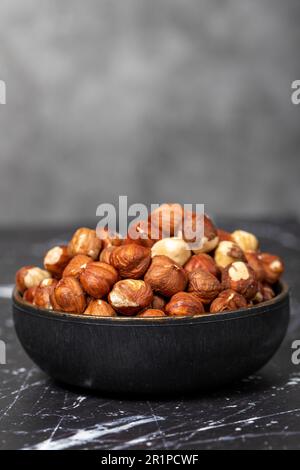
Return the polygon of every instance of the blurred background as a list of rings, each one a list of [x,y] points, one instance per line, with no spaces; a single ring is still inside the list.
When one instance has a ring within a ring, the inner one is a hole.
[[[204,202],[209,213],[256,217],[300,214],[300,158],[300,107],[291,104],[291,82],[300,78],[300,0],[122,0],[0,0],[0,79],[5,80],[7,88],[7,104],[0,106],[0,221],[1,227],[25,224],[61,224],[95,217],[97,205],[104,202],[116,203],[120,194],[128,195],[130,202]]]

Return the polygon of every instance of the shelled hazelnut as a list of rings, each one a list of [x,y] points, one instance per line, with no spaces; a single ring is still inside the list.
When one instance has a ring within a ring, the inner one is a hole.
[[[23,300],[29,303],[33,304],[34,297],[37,287],[37,286],[33,287],[32,287],[24,291],[23,298]]]
[[[156,238],[151,240],[151,225],[149,221],[141,221],[137,223],[130,226],[127,234],[127,238],[124,240],[123,245],[132,244],[136,244],[147,248],[151,248],[154,244],[156,240],[161,238],[161,233],[156,229],[157,234],[153,233]]]
[[[188,288],[189,292],[195,293],[202,303],[207,304],[211,302],[217,297],[221,290],[221,285],[217,278],[209,272],[199,269],[198,270],[189,274],[189,284]]]
[[[255,251],[257,250],[259,245],[258,240],[255,235],[246,231],[242,230],[235,230],[231,235],[235,243],[244,251]]]
[[[151,249],[151,253],[152,257],[163,255],[168,257],[178,264],[178,265],[183,266],[188,260],[191,256],[191,251],[188,244],[184,240],[180,238],[172,237],[174,238],[165,238],[155,243]]]
[[[25,290],[33,287],[37,287],[43,279],[51,278],[51,274],[47,271],[34,266],[25,266],[17,271],[16,276],[16,285],[17,289],[20,293],[24,293]]]
[[[149,221],[154,229],[156,229],[160,233],[162,237],[176,237],[178,233],[182,226],[183,216],[183,208],[179,203],[171,204],[165,203],[160,206],[151,213],[149,217]]]
[[[201,239],[198,247],[192,247],[192,251],[196,254],[201,253],[208,253],[214,250],[218,244],[219,240],[217,233],[217,229],[211,219],[204,213],[203,222],[203,235]],[[183,231],[188,233],[190,235],[184,235],[184,237],[187,242],[195,244],[195,240],[191,237],[189,229]],[[192,218],[192,224],[197,220],[199,220],[199,216],[195,213]]]
[[[78,255],[85,255],[90,257],[95,261],[99,256],[100,251],[102,246],[102,240],[98,238],[96,231],[88,228],[83,228],[78,229],[73,236],[68,246],[68,250],[71,257]]]
[[[91,300],[88,304],[88,306],[84,312],[84,314],[94,316],[99,316],[112,317],[117,315],[115,311],[108,302],[105,301],[101,299],[97,299],[95,300]]]
[[[53,308],[51,301],[51,297],[58,282],[57,280],[53,279],[45,279],[40,282],[40,283],[38,287],[36,287],[36,288],[33,300],[33,304],[39,307],[52,310]]]
[[[127,244],[119,247],[115,249],[111,255],[110,260],[111,265],[117,270],[122,278],[140,279],[145,273],[151,261],[151,253],[150,249],[139,245],[133,244]]]
[[[109,303],[116,311],[124,315],[129,316],[134,315],[145,308],[150,306],[153,299],[153,294],[152,290],[150,286],[147,282],[141,280],[126,279],[118,281],[113,287],[111,291],[108,296]]]
[[[193,255],[187,262],[184,266],[185,271],[189,273],[190,272],[196,271],[197,269],[201,269],[206,271],[212,274],[217,277],[219,273],[219,270],[213,258],[209,255],[205,253],[200,253],[197,255]]]
[[[222,285],[223,289],[231,289],[239,293],[244,296],[248,301],[254,298],[258,290],[258,282],[255,273],[251,267],[245,263],[240,261],[236,261],[231,264],[225,268],[222,272]]]
[[[265,281],[270,284],[273,284],[277,282],[282,274],[284,270],[284,266],[283,262],[279,256],[273,255],[269,253],[260,253],[259,257],[262,263],[265,274]]]
[[[265,278],[265,272],[264,267],[262,261],[258,252],[254,251],[245,251],[245,254],[246,260],[248,264],[254,271],[256,275],[258,281],[262,282]]]
[[[118,273],[114,267],[106,263],[100,262],[90,262],[86,267],[81,274],[79,279],[82,286],[85,292],[91,296],[98,299],[105,297],[109,293],[111,289],[118,279]]]
[[[170,297],[176,293],[185,290],[187,282],[187,276],[183,268],[177,264],[171,259],[166,256],[155,256],[152,260],[152,262],[148,270],[145,275],[144,279],[151,287],[154,292],[166,297]]]
[[[162,310],[156,309],[148,309],[144,311],[143,312],[138,314],[139,317],[147,318],[158,317],[166,317],[166,315]]]
[[[83,313],[86,308],[86,297],[82,288],[79,282],[76,278],[72,277],[64,277],[59,281],[50,297],[52,306],[54,310],[80,314]]]
[[[221,241],[215,251],[214,257],[216,264],[219,268],[224,268],[233,262],[237,260],[246,261],[244,253],[240,247],[236,243],[229,241]]]
[[[213,313],[223,312],[236,310],[247,307],[247,303],[246,299],[242,295],[231,289],[228,289],[221,292],[218,296],[211,304],[210,308],[210,312]]]
[[[62,245],[60,246],[56,246],[50,249],[46,254],[44,258],[44,266],[47,271],[50,272],[53,277],[61,277],[62,273],[69,262],[70,261],[70,257],[67,246]]]
[[[233,241],[233,239],[231,233],[224,230],[218,228],[217,231],[217,235],[219,239],[219,242],[224,241]]]
[[[89,263],[93,261],[91,257],[84,255],[75,255],[67,265],[63,272],[62,277],[74,277],[78,278],[85,269]]]
[[[102,242],[102,246],[104,249],[108,247],[114,246],[116,247],[121,245],[122,243],[122,239],[119,233],[115,232],[115,233],[110,232],[107,227],[98,227],[96,231],[97,236]]]
[[[205,312],[203,305],[200,299],[196,295],[192,293],[183,292],[179,292],[173,296],[168,303],[165,308],[166,313],[170,316],[190,316],[197,315],[201,314]]]
[[[166,303],[167,303],[166,299],[156,294],[153,296],[152,307],[154,309],[156,309],[164,311]]]
[[[110,264],[111,255],[113,251],[118,247],[111,245],[103,249],[100,254],[99,261],[104,262],[108,264]]]

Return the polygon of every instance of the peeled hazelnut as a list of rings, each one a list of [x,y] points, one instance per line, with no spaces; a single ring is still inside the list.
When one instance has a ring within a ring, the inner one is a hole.
[[[135,314],[144,309],[150,305],[153,299],[153,294],[150,285],[145,282],[141,280],[126,279],[120,281],[115,284],[108,297],[109,302],[114,309],[118,312],[124,315],[129,316],[135,315]]]
[[[202,303],[207,304],[216,298],[221,290],[221,285],[217,278],[209,272],[199,269],[199,270],[189,273],[189,289],[188,287],[189,292],[194,292],[201,301]]]
[[[53,279],[44,279],[39,285],[36,289],[33,301],[33,304],[37,306],[38,307],[47,309],[52,310],[53,308],[51,301],[51,297],[58,282],[57,280]]]
[[[170,316],[188,316],[197,315],[201,314],[205,312],[203,305],[200,299],[196,295],[192,293],[182,292],[178,292],[177,294],[173,295],[169,302],[165,308],[166,313]]]
[[[138,317],[148,318],[157,317],[164,317],[166,316],[164,312],[162,310],[156,309],[148,309],[143,312],[139,314],[138,313]]]
[[[91,300],[88,305],[88,306],[84,312],[84,314],[95,316],[104,316],[109,317],[116,316],[116,312],[115,311],[111,306],[110,304],[103,300],[99,299],[95,300]]]
[[[16,285],[18,292],[23,293],[27,289],[33,287],[37,287],[43,279],[51,278],[51,274],[47,271],[43,270],[38,267],[30,266],[25,266],[17,271],[16,276]]]
[[[237,292],[244,296],[248,301],[254,298],[258,290],[258,282],[255,273],[252,268],[245,263],[240,261],[236,261],[230,265],[225,268],[222,272],[222,285],[224,289],[232,289]]]
[[[266,284],[263,284],[261,290],[263,298],[263,301],[267,301],[270,300],[275,297],[275,293],[270,285]]]
[[[177,264],[171,259],[166,256],[155,256],[152,260],[152,262],[144,278],[146,282],[150,285],[153,291],[167,297],[170,297],[176,293],[185,289],[187,282],[187,277],[185,272],[183,268]]]
[[[99,261],[104,262],[108,264],[110,264],[110,260],[112,252],[118,247],[110,245],[103,249],[100,254]]]
[[[89,263],[80,276],[80,282],[85,292],[91,296],[98,299],[103,297],[107,295],[111,289],[114,284],[118,279],[118,274],[114,267],[106,263],[100,262],[93,262]]]
[[[211,273],[212,274],[217,277],[219,273],[219,270],[213,258],[209,255],[205,253],[200,253],[192,256],[184,266],[185,271],[188,272],[192,272],[201,269]]]
[[[233,262],[237,260],[245,261],[245,256],[243,252],[239,246],[235,243],[230,241],[221,241],[216,249],[214,258],[216,263],[219,268],[224,268]]]
[[[191,252],[187,243],[183,239],[174,237],[172,238],[165,238],[155,243],[152,248],[151,251],[152,258],[159,255],[163,255],[168,257],[177,263],[178,265],[183,266],[191,256]]]
[[[86,298],[82,288],[79,282],[76,278],[72,277],[64,277],[59,281],[50,297],[53,309],[71,313],[75,313],[79,314],[83,313],[86,307]]]
[[[259,256],[260,260],[262,261],[263,267],[265,274],[265,281],[270,284],[274,284],[275,283],[279,280],[281,276],[284,271],[284,266],[283,262],[279,256],[273,255],[269,253],[261,253]]]
[[[68,246],[69,253],[71,257],[78,255],[85,255],[90,257],[95,261],[99,256],[100,251],[102,246],[102,241],[97,236],[96,231],[88,228],[79,228],[75,233],[72,238]]]
[[[221,292],[218,296],[212,303],[210,307],[210,312],[215,313],[236,310],[247,307],[247,302],[245,298],[241,295],[233,290],[228,289]]]
[[[150,214],[149,219],[154,230],[158,231],[162,237],[172,237],[177,236],[178,232],[182,228],[183,214],[183,208],[180,204],[174,203],[170,204],[166,203],[156,209]]]
[[[141,221],[137,223],[130,226],[128,231],[127,238],[124,240],[123,245],[131,244],[135,244],[143,246],[147,248],[151,248],[156,241],[151,239],[151,225],[149,221]],[[161,239],[161,235],[158,231],[157,234],[153,234],[157,239]]]
[[[23,295],[23,300],[29,303],[33,304],[34,297],[37,287],[32,287],[26,290],[25,291]]]
[[[61,277],[63,271],[69,262],[70,261],[70,257],[68,253],[68,246],[56,246],[49,250],[46,254],[44,260],[44,265],[45,269],[51,273],[55,277]]]
[[[231,235],[236,244],[244,251],[256,251],[258,248],[259,244],[258,240],[254,234],[241,230],[235,230]]]
[[[217,229],[217,233],[219,240],[219,242],[224,241],[233,241],[232,234],[226,231],[221,229]]]
[[[204,214],[203,223],[203,230],[204,232],[199,244],[199,247],[192,247],[193,252],[196,254],[201,253],[207,253],[215,249],[218,244],[219,240],[217,233],[217,230],[212,221],[206,214]],[[197,219],[197,214],[193,214],[196,221]],[[194,242],[194,240],[188,240],[186,241]],[[186,239],[186,235],[184,238]]]
[[[119,273],[122,278],[138,279],[142,277],[148,268],[151,261],[151,253],[150,249],[139,245],[133,244],[127,244],[119,247],[115,249],[111,255],[110,260],[111,264]]]
[[[162,310],[164,311],[165,306],[167,302],[166,301],[164,298],[156,294],[156,295],[153,296],[152,307],[154,309]]]
[[[66,267],[63,272],[62,277],[68,277],[70,276],[78,278],[85,269],[87,265],[93,261],[89,256],[83,255],[76,255],[75,257],[71,259],[71,260]]]
[[[256,251],[246,251],[245,254],[246,259],[248,264],[255,272],[258,281],[263,281],[265,278],[265,273],[262,261],[261,261],[259,253]]]
[[[107,227],[98,227],[96,231],[98,237],[102,242],[102,247],[105,248],[112,246],[119,246],[122,244],[122,240],[120,234],[116,232],[114,233],[110,232]]]

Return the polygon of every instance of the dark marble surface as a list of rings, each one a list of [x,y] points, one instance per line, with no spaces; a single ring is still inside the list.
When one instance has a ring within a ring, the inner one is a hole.
[[[275,221],[222,221],[227,228],[239,227],[254,231],[262,241],[263,248],[278,253],[284,257],[287,267],[285,278],[292,288],[292,314],[288,334],[281,348],[267,366],[253,376],[249,377],[227,389],[204,395],[198,395],[167,400],[134,400],[112,399],[64,387],[54,382],[35,366],[23,351],[15,335],[11,314],[10,290],[15,270],[22,265],[40,262],[43,254],[48,247],[69,237],[70,230],[65,229],[1,231],[0,238],[1,263],[0,268],[0,304],[1,308],[0,339],[6,343],[7,363],[0,365],[0,448],[5,449],[164,449],[199,449],[222,448],[231,449],[260,448],[267,449],[300,448],[300,365],[292,364],[292,342],[300,338],[300,283],[299,279],[300,245],[299,241],[300,227],[296,221],[291,219]]]

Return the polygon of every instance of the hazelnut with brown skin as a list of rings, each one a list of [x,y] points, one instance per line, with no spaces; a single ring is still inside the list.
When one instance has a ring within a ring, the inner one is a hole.
[[[279,256],[273,255],[269,253],[260,253],[259,257],[262,263],[265,275],[265,281],[270,284],[273,284],[277,282],[281,276],[284,271],[284,265],[282,260]]]
[[[219,240],[219,242],[224,241],[234,241],[232,237],[231,233],[228,232],[222,229],[217,229],[217,233]]]
[[[167,315],[172,316],[190,316],[197,315],[205,313],[203,305],[199,298],[193,293],[179,292],[173,296],[168,303],[165,308]]]
[[[265,273],[262,261],[261,261],[259,253],[255,251],[246,251],[245,254],[246,259],[248,264],[255,272],[258,281],[262,282],[265,278]]]
[[[210,308],[210,312],[213,313],[223,312],[236,310],[247,307],[247,301],[242,295],[231,289],[228,289],[221,292],[218,296],[211,304]]]
[[[58,283],[55,288],[53,292],[50,296],[53,309],[66,312],[79,314],[83,313],[86,308],[86,298],[83,290],[79,282],[76,278],[72,277],[63,277]]]
[[[205,253],[200,253],[197,255],[193,255],[184,266],[185,271],[189,273],[197,270],[200,269],[204,270],[212,274],[217,277],[219,274],[219,270],[213,258],[209,255]]]
[[[156,309],[164,311],[166,303],[167,303],[166,299],[156,294],[153,296],[152,307],[154,309]]]
[[[209,272],[200,269],[196,271],[189,274],[189,286],[188,288],[189,292],[194,292],[203,304],[208,304],[217,297],[221,290],[221,285],[217,278]]]
[[[128,316],[131,316],[136,314],[140,311],[150,306],[153,299],[153,293],[151,288],[149,284],[141,280],[125,279],[116,283],[111,291],[108,296],[109,303],[114,309],[121,314]]]
[[[118,247],[111,245],[103,249],[100,254],[99,261],[104,262],[108,264],[110,264],[110,260],[112,252]]]
[[[47,271],[51,273],[53,277],[60,278],[65,268],[70,261],[70,257],[68,251],[68,247],[64,245],[56,246],[50,249],[46,254],[44,258],[44,266]]]
[[[58,281],[54,279],[44,279],[39,285],[36,289],[33,301],[33,304],[41,308],[52,310],[53,308],[51,300],[51,296],[53,293]]]
[[[16,274],[16,285],[17,289],[20,293],[24,293],[25,290],[33,287],[37,287],[43,279],[51,278],[51,274],[47,271],[43,270],[38,267],[32,266],[25,266],[18,270]]]
[[[111,255],[110,260],[111,265],[117,270],[122,278],[138,279],[142,278],[148,268],[151,261],[151,253],[150,249],[139,245],[133,244],[129,244],[127,245],[121,246],[115,249]]]
[[[80,276],[80,282],[85,292],[91,296],[97,299],[103,298],[108,294],[112,287],[118,280],[118,274],[114,267],[106,263],[100,262],[91,262],[87,266]]]
[[[166,256],[155,256],[152,260],[152,262],[148,270],[145,275],[144,279],[151,287],[153,291],[166,297],[170,297],[176,293],[185,289],[187,282],[187,276],[183,268]]]
[[[267,301],[270,300],[275,297],[275,293],[271,286],[267,284],[263,284],[261,290],[263,298],[263,301]]]
[[[137,223],[130,226],[128,231],[127,238],[124,240],[123,245],[132,244],[136,244],[147,248],[151,248],[154,244],[156,240],[161,238],[161,234],[157,233],[157,234],[153,233],[154,239],[151,239],[151,226],[150,222],[146,221],[141,221]]]
[[[245,263],[241,261],[236,261],[230,265],[225,268],[222,272],[222,285],[224,289],[231,289],[239,293],[244,296],[248,300],[252,300],[256,296],[258,289],[258,282],[255,273],[252,268]]]
[[[180,204],[174,203],[165,203],[160,206],[151,213],[149,217],[149,221],[154,229],[163,237],[176,237],[178,234],[178,230],[180,230],[182,226],[183,216],[183,208]]]
[[[193,243],[192,250],[195,254],[202,253],[206,253],[210,252],[214,250],[218,244],[219,240],[217,233],[217,229],[211,219],[205,214],[203,218],[203,236],[200,241],[199,246],[194,247],[196,239],[192,237],[189,227],[189,223],[193,224],[192,225],[192,229],[196,229],[196,225],[200,217],[197,213],[193,213],[191,221],[185,219],[184,230],[184,239],[189,243]]]
[[[68,250],[71,257],[78,255],[85,255],[90,257],[94,260],[98,259],[99,255],[102,245],[102,241],[98,237],[95,230],[83,227],[78,229],[73,236],[68,246]]]
[[[116,316],[116,312],[115,311],[108,302],[105,301],[100,299],[96,299],[98,300],[91,300],[88,305],[88,306],[84,312],[84,314],[94,316],[100,316],[111,317]]]
[[[34,297],[37,287],[35,286],[36,287],[32,287],[26,290],[25,291],[23,295],[23,300],[29,303],[33,304]]]
[[[94,260],[88,256],[84,255],[76,255],[75,257],[71,259],[71,260],[66,267],[63,272],[62,277],[70,277],[70,276],[78,278],[85,269],[89,263],[90,263]]]
[[[239,260],[246,261],[245,256],[242,250],[236,243],[229,241],[221,241],[215,251],[214,259],[216,263],[219,268],[224,268],[233,262]]]
[[[102,247],[105,248],[112,246],[116,247],[122,245],[122,240],[120,234],[116,232],[117,233],[111,233],[108,229],[107,227],[98,227],[96,231],[97,235],[100,240],[102,240]]]
[[[157,317],[166,317],[166,315],[162,310],[156,309],[148,309],[143,312],[139,314],[138,313],[138,317],[148,318]]]

